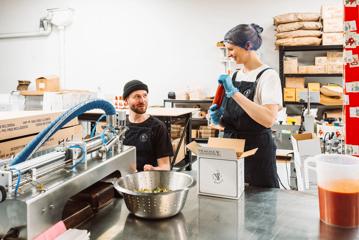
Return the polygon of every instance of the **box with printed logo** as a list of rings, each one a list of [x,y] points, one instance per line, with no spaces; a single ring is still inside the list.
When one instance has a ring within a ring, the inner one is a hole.
[[[248,151],[244,151],[245,141],[244,139],[210,138],[209,138],[207,146],[203,146],[194,141],[187,145],[187,148],[197,155],[198,161],[197,182],[198,180],[198,194],[224,198],[239,199],[244,191],[244,158],[255,154],[258,149],[253,149]]]

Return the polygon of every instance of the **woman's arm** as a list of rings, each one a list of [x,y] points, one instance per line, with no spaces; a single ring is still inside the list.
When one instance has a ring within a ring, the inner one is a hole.
[[[279,108],[278,104],[274,104],[260,105],[252,101],[247,98],[242,94],[239,92],[237,92],[232,95],[232,97],[243,109],[252,119],[261,125],[267,128],[271,128],[274,124],[276,120]]]

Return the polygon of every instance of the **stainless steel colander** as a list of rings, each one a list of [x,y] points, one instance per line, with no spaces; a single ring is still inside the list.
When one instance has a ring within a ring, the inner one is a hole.
[[[155,219],[171,217],[179,213],[182,209],[184,207],[187,196],[189,190],[195,183],[194,179],[189,175],[184,173],[169,171],[146,171],[132,174],[122,177],[117,181],[115,182],[114,186],[116,190],[122,193],[127,207],[130,212],[139,217]],[[156,193],[148,193],[136,192],[140,189],[155,189],[157,186],[171,190],[170,192]]]

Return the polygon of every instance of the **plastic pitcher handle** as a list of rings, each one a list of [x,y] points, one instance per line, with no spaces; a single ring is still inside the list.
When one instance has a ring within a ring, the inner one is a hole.
[[[312,157],[308,157],[308,158],[304,160],[304,172],[305,188],[308,189],[309,189],[309,173],[308,171],[309,169],[315,171],[316,173],[316,166],[314,167],[315,166],[310,166],[309,163],[316,163],[316,160]]]

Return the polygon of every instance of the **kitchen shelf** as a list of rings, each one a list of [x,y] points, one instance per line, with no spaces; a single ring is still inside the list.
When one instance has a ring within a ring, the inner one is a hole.
[[[287,77],[343,77],[343,74],[339,73],[335,73],[331,74],[327,73],[319,73],[317,74],[313,73],[303,74],[297,73],[299,74],[284,74],[284,78]]]
[[[172,103],[170,104],[181,103],[187,104],[190,103],[207,103],[211,104],[213,100],[211,99],[192,100],[176,99],[164,99],[164,107],[166,103]],[[170,107],[174,107],[173,105]]]
[[[304,51],[318,51],[343,50],[343,45],[321,45],[319,46],[282,46],[281,45],[280,50],[287,52],[291,51],[294,52],[299,51],[297,52]]]
[[[208,138],[192,138],[192,140],[193,140],[200,143],[207,143],[208,142]]]
[[[333,108],[337,108],[341,107],[342,109],[343,105],[324,105],[320,103],[310,103],[311,106],[321,106]],[[306,105],[309,103],[305,102],[292,102],[286,101],[283,103],[287,104],[296,105]]]
[[[208,122],[208,120],[204,118],[205,119],[199,118],[192,118],[192,122],[196,122],[202,124],[207,124]]]
[[[301,73],[285,74],[284,71],[284,58],[287,52],[304,52],[315,51],[313,52],[319,51],[317,52],[324,51],[343,51],[343,46],[341,45],[328,45],[324,46],[320,45],[321,46],[280,46],[279,49],[279,73],[281,81],[282,89],[284,89],[286,76],[287,77],[317,78],[342,78],[344,74],[340,73]],[[301,105],[306,104],[308,103],[291,102],[287,102],[283,101],[283,105],[290,104]],[[323,105],[319,103],[311,103],[312,106],[326,106],[328,105]],[[284,95],[283,97],[284,100]],[[284,94],[284,90],[283,93]]]

